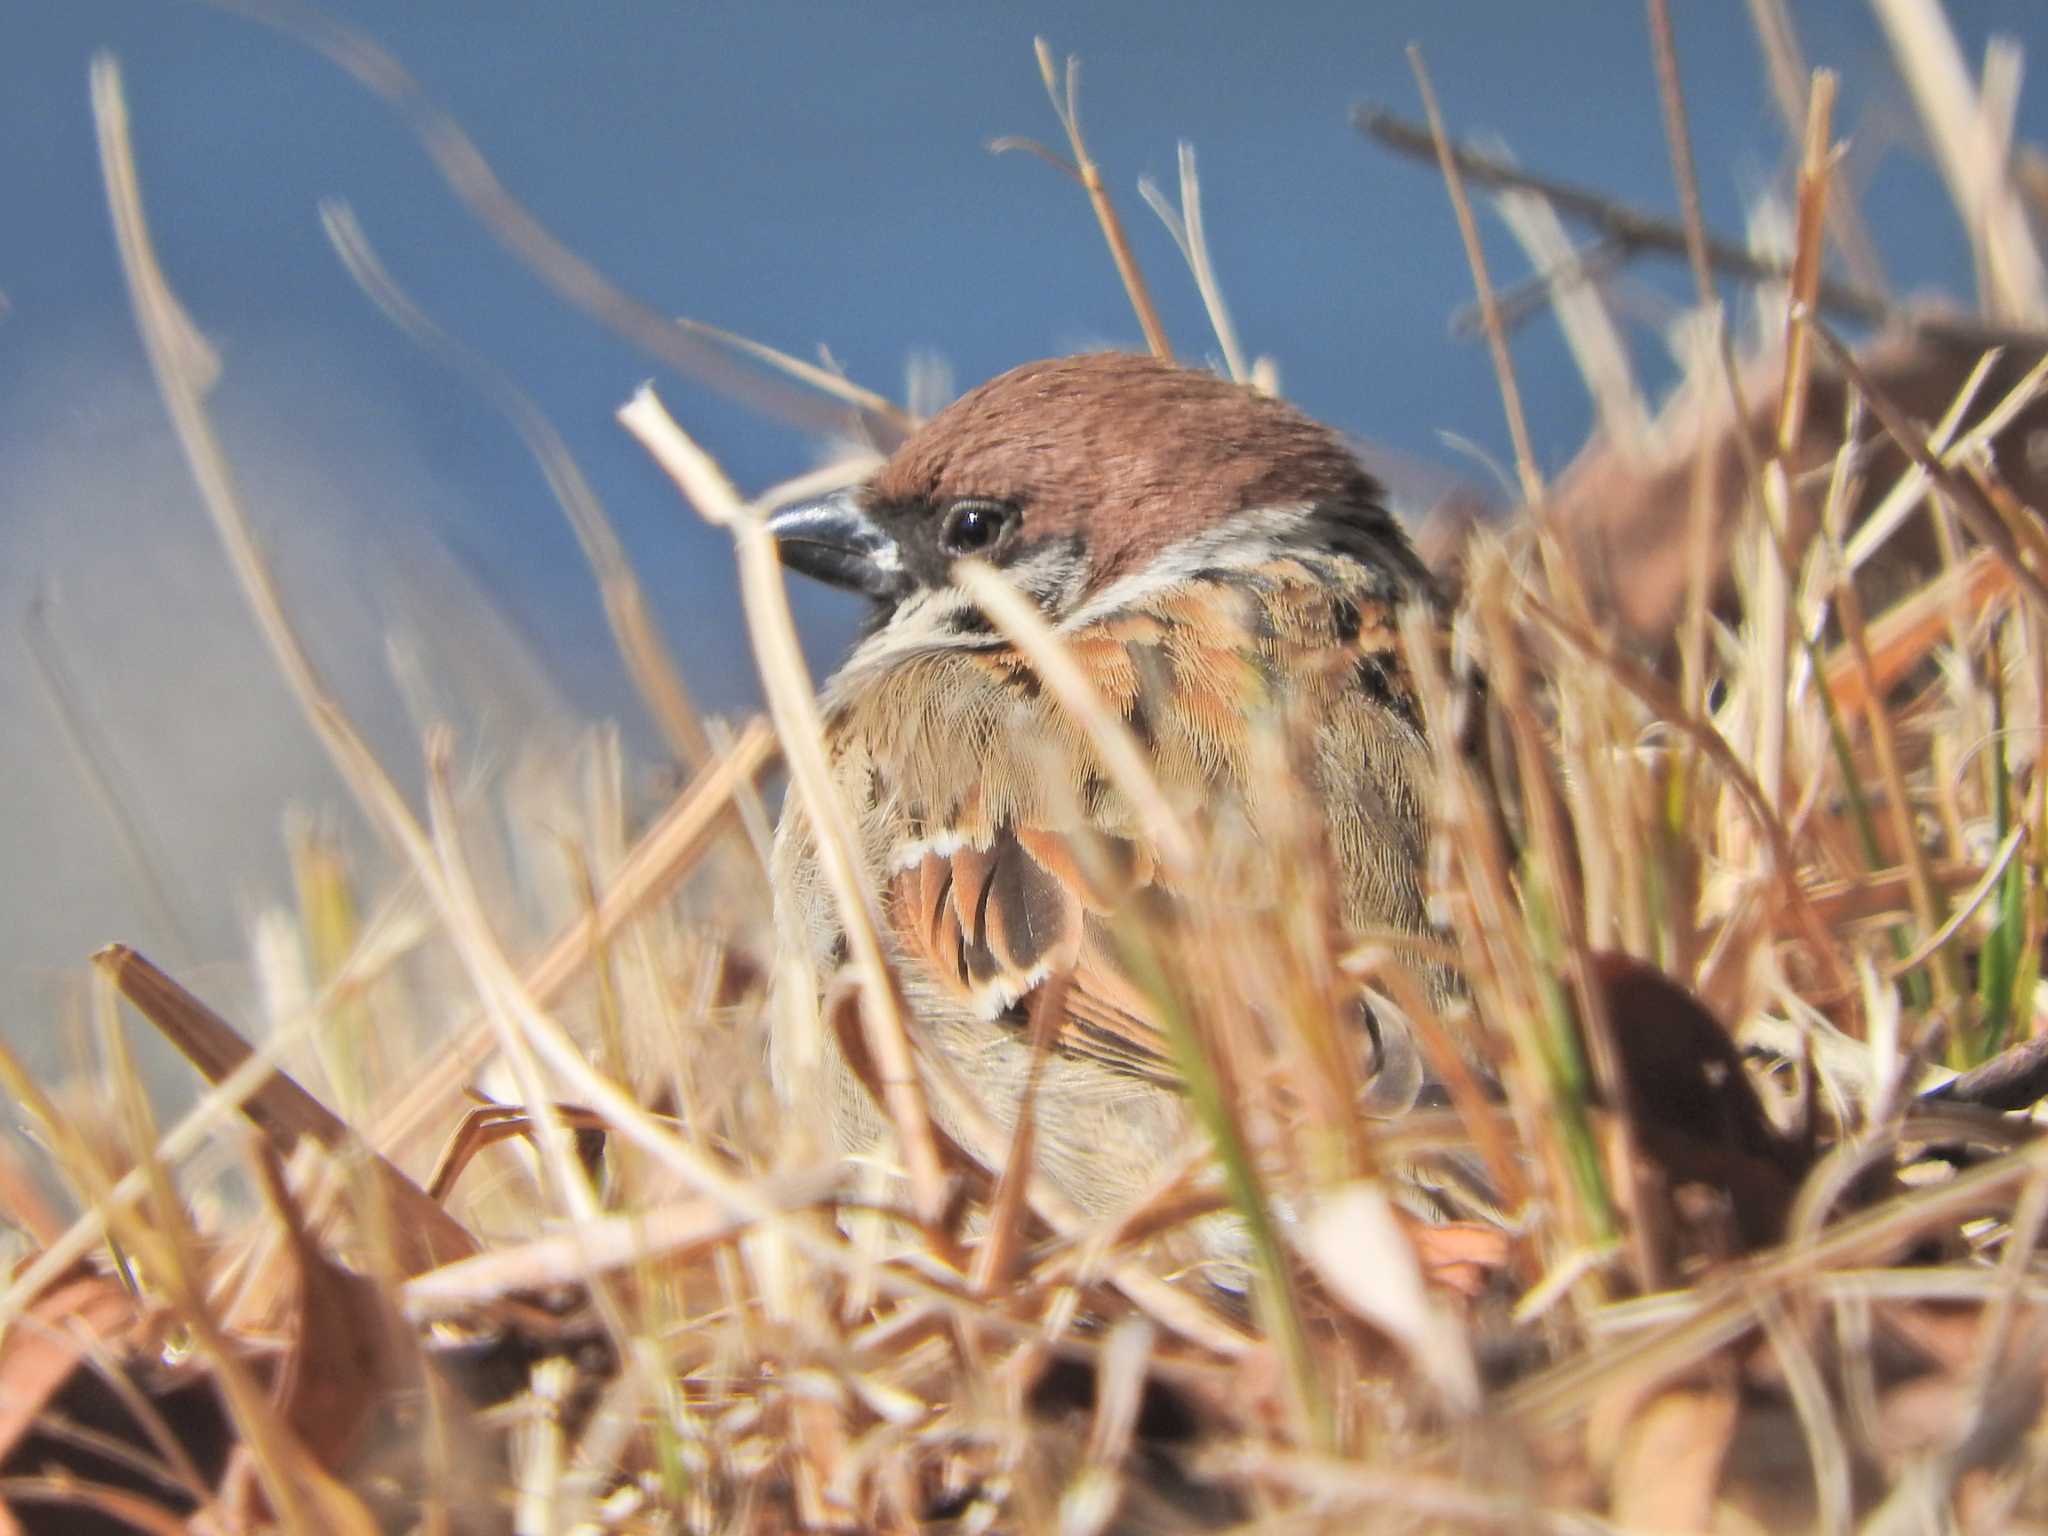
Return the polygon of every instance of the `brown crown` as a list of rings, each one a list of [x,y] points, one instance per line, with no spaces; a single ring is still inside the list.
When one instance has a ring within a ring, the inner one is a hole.
[[[897,451],[871,482],[870,494],[878,504],[943,506],[960,497],[988,497],[1017,505],[1030,539],[1079,535],[1086,543],[1096,587],[1140,566],[1160,549],[1243,510],[1266,506],[1317,505],[1378,514],[1378,487],[1334,432],[1286,404],[1209,374],[1126,353],[1097,353],[1025,364],[978,387],[937,415]]]

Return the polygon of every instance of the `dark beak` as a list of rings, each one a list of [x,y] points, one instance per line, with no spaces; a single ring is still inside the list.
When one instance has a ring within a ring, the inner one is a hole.
[[[860,505],[857,491],[846,490],[824,499],[792,505],[770,514],[765,527],[775,539],[784,565],[806,576],[892,604],[908,594],[912,584],[903,565],[900,547]]]

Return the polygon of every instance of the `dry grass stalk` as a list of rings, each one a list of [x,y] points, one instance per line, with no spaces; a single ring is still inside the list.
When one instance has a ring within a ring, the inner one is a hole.
[[[1141,177],[1138,184],[1140,195],[1160,218],[1187,262],[1220,347],[1228,376],[1242,384],[1254,384],[1254,372],[1243,353],[1210,256],[1202,216],[1201,192],[1193,145],[1183,141],[1178,148],[1180,202],[1177,211],[1150,177]]]
[[[994,139],[988,147],[996,153],[1025,148],[1075,178],[1086,191],[1150,352],[1162,361],[1172,361],[1172,349],[1099,167],[1088,151],[1079,123],[1077,98],[1080,69],[1079,56],[1068,56],[1063,81],[1049,43],[1042,37],[1034,38],[1034,51],[1045,90],[1068,141],[1073,160],[1067,161],[1034,140],[1012,137]]]
[[[780,562],[758,514],[744,503],[723,472],[673,421],[650,389],[644,387],[618,416],[710,523],[725,528],[735,540],[744,603],[771,708],[795,784],[818,835],[862,990],[860,1011],[903,1148],[917,1210],[925,1223],[938,1224],[948,1192],[894,982],[880,948],[877,895],[864,884],[853,831],[831,782],[823,745],[823,730],[781,579]]]
[[[647,396],[625,418],[735,545],[776,729],[755,722],[637,837],[608,753],[579,815],[534,836],[577,868],[575,913],[523,968],[487,914],[489,853],[459,821],[444,735],[430,744],[429,829],[414,819],[324,688],[252,543],[201,403],[211,368],[147,249],[111,70],[94,83],[123,253],[152,360],[230,557],[299,701],[411,872],[409,892],[358,925],[340,871],[313,871],[302,900],[311,977],[254,1049],[223,1039],[176,985],[118,949],[102,965],[144,1010],[211,1044],[217,1089],[159,1137],[102,992],[102,1088],[83,1112],[0,1060],[86,1213],[68,1232],[22,1190],[0,1192],[43,1247],[1,1299],[0,1388],[34,1390],[0,1430],[64,1424],[73,1391],[119,1399],[142,1429],[117,1445],[151,1494],[39,1470],[77,1452],[0,1434],[0,1493],[14,1510],[95,1508],[156,1525],[497,1528],[502,1507],[530,1528],[915,1529],[928,1520],[1070,1532],[1419,1521],[1453,1529],[1621,1525],[1879,1528],[1924,1505],[1971,1529],[2038,1520],[2048,1143],[1997,1096],[2034,1084],[2048,787],[2035,737],[2048,713],[2038,492],[2004,448],[2035,406],[2048,364],[1909,359],[1914,406],[1814,320],[1829,205],[1831,78],[1811,82],[1781,356],[1749,362],[1724,418],[1660,420],[1669,470],[1621,482],[1656,516],[1692,497],[1695,545],[1742,569],[1731,604],[1703,565],[1682,681],[1616,632],[1551,523],[1473,544],[1452,639],[1419,609],[1400,622],[1440,774],[1437,938],[1330,950],[1312,816],[1276,819],[1289,867],[1274,921],[1246,922],[1200,888],[1215,855],[1030,605],[989,569],[960,579],[1084,730],[1193,893],[1180,922],[1133,936],[1210,1137],[1131,1211],[1091,1225],[1033,1175],[1031,1119],[999,1129],[958,1075],[921,1060],[871,927],[853,1014],[878,1062],[904,1166],[852,1185],[763,1086],[766,816],[750,788],[780,746],[815,820],[833,822],[818,720],[758,513]],[[380,1031],[422,1005],[382,984],[431,958],[445,967],[423,1010],[462,1022],[363,1137],[395,1158],[454,1121],[461,1087],[489,1059],[514,1071],[520,1103],[491,1106],[434,1205],[392,1170],[352,1184],[291,1140],[347,1145],[343,1123],[277,1077],[317,1019]],[[1409,1016],[1452,1105],[1372,1122],[1336,1014],[1357,981]],[[1233,1209],[1261,1277],[1251,1323],[1200,1275],[1169,1272],[1183,1228]],[[329,1417],[398,1425],[402,1455],[373,1466],[307,1409],[355,1332],[392,1352]],[[1862,588],[1930,493],[1933,560],[1869,623]],[[213,1441],[153,1372],[175,1334],[230,1408]],[[502,1399],[479,1390],[440,1340],[463,1328],[523,1350]],[[469,1257],[403,1278],[406,1222],[458,1236]],[[261,1218],[221,1213],[209,1144],[253,1172]],[[1668,18],[1653,0],[1681,182],[1690,182]],[[843,847],[838,895],[857,933],[876,900]],[[2009,117],[2012,68],[2001,64],[1974,109],[1994,138]],[[221,1129],[238,1105],[270,1130],[254,1153]],[[1897,449],[1858,438],[1850,394],[1861,396]],[[136,1289],[81,1261],[111,1238]],[[1420,967],[1456,970],[1456,996],[1420,984]],[[1924,1069],[1937,1044],[1969,1073]]]
[[[887,397],[855,386],[835,371],[734,333],[687,317],[671,317],[616,286],[592,263],[553,234],[497,180],[485,156],[456,119],[431,98],[397,59],[363,32],[293,0],[209,0],[213,4],[279,31],[326,57],[399,115],[448,186],[485,228],[569,304],[686,376],[779,420],[836,435],[853,420],[885,444],[901,439],[912,423]],[[732,353],[763,366],[767,373],[734,365]]]
[[[1539,507],[1544,501],[1544,483],[1536,462],[1504,329],[1458,159],[1453,153],[1419,47],[1411,45],[1407,53],[1436,146],[1439,168],[1452,201],[1468,264],[1471,270],[1511,438],[1522,495],[1528,507]]]
[[[709,740],[676,663],[649,614],[644,594],[607,513],[559,434],[527,394],[484,357],[447,334],[409,298],[381,262],[348,204],[328,199],[321,206],[323,228],[356,282],[388,318],[415,342],[466,379],[508,418],[528,447],[567,517],[595,577],[618,650],[671,754],[689,771],[701,769],[712,755]]]

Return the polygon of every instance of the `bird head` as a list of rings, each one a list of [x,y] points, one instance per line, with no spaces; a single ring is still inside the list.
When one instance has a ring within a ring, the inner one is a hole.
[[[947,588],[955,561],[977,557],[1001,569],[1057,623],[1134,584],[1194,577],[1208,566],[1302,550],[1343,553],[1412,581],[1422,577],[1405,537],[1382,503],[1381,489],[1335,433],[1286,404],[1215,376],[1128,353],[1098,353],[1025,364],[975,389],[929,420],[865,483],[831,497],[778,510],[767,523],[789,568],[875,599],[884,624],[924,594]]]

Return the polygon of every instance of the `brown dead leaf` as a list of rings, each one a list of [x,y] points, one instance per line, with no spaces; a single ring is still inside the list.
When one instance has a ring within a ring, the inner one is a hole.
[[[88,1341],[105,1344],[128,1332],[138,1319],[132,1295],[115,1279],[82,1263],[49,1289],[7,1335],[0,1353],[0,1464],[12,1454],[51,1399],[84,1358]]]
[[[0,1342],[0,1492],[12,1529],[40,1536],[92,1530],[181,1529],[185,1517],[204,1505],[228,1455],[230,1431],[210,1381],[194,1372],[155,1372],[152,1360],[135,1358],[139,1344],[150,1337],[133,1297],[116,1279],[81,1263],[47,1290]]]
[[[1729,596],[1728,556],[1747,489],[1739,437],[1746,432],[1761,458],[1772,448],[1783,360],[1773,354],[1752,359],[1742,371],[1748,414],[1738,433],[1721,389],[1671,403],[1659,424],[1666,450],[1648,457],[1596,441],[1561,477],[1551,499],[1549,517],[1581,557],[1598,601],[1640,643],[1659,648],[1670,638],[1682,612],[1688,585],[1688,517],[1698,443],[1708,444],[1712,514],[1710,599]],[[1978,364],[1982,349],[1926,336],[1882,339],[1859,353],[1862,370],[1909,416],[1924,423],[1940,419]],[[1870,562],[1870,600],[1879,608],[1941,568],[1939,552],[1926,517],[1910,518]],[[1847,391],[1838,372],[1815,367],[1804,431],[1787,467],[1794,481],[1826,466],[1840,447]],[[2048,401],[2037,400],[2008,424],[1993,444],[2022,501],[2048,505],[2048,480],[2026,450],[2031,434],[2048,427]],[[1851,511],[1851,527],[1859,525],[1908,466],[1902,453],[1868,422],[1869,458],[1862,475],[1863,495]],[[2040,359],[2038,351],[2014,346],[1988,371],[1966,422],[1982,419]],[[1813,535],[1819,496],[1795,496],[1786,538],[1796,554]],[[1686,419],[1703,407],[1707,422]]]
[[[216,1085],[255,1054],[238,1032],[177,982],[132,949],[119,944],[107,946],[93,957],[96,967],[111,978],[124,996]],[[391,1238],[400,1266],[409,1274],[423,1272],[442,1262],[473,1256],[480,1249],[470,1233],[391,1162],[373,1152],[366,1158],[392,1207]],[[348,1152],[355,1140],[348,1127],[287,1075],[275,1071],[244,1100],[243,1113],[263,1131],[278,1154],[287,1155],[307,1136],[337,1153]]]
[[[1594,956],[1594,972],[1605,993],[1638,1150],[1653,1162],[1660,1181],[1670,1189],[1675,1222],[1698,1228],[1678,1196],[1689,1185],[1725,1198],[1744,1250],[1767,1246],[1779,1238],[1807,1160],[1773,1125],[1745,1071],[1738,1049],[1726,1031],[1686,989],[1648,964],[1624,955],[1605,953]]]
[[[402,1398],[416,1398],[424,1369],[416,1339],[397,1313],[386,1290],[374,1278],[353,1273],[329,1258],[307,1228],[272,1148],[261,1146],[257,1162],[265,1197],[286,1231],[285,1256],[295,1269],[297,1283],[296,1336],[282,1363],[272,1394],[280,1415],[323,1469],[336,1475],[349,1465],[377,1415]]]

